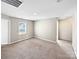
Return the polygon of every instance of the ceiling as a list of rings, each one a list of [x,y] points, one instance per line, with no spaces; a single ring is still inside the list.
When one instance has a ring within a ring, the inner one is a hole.
[[[73,10],[73,9],[76,5],[77,3],[76,2],[78,1],[74,0],[60,0],[62,1],[58,3],[57,0],[21,0],[22,2],[22,3],[19,7],[15,7],[11,5],[7,4],[3,2],[1,2],[1,13],[6,15],[19,18],[33,20],[43,19],[55,17],[61,17],[62,16],[71,10]]]

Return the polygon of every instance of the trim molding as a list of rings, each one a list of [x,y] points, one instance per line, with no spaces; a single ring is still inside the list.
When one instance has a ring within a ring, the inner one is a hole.
[[[76,57],[77,57],[77,55],[75,50],[72,45],[72,50],[73,50]]]
[[[14,44],[18,42],[20,42],[26,40],[33,38],[31,36],[30,38],[26,38],[26,39],[19,40],[9,43],[10,44]]]
[[[14,44],[18,42],[20,42],[26,40],[33,38],[36,38],[42,40],[49,42],[54,43],[56,44],[57,42],[56,41],[52,41],[47,39],[47,40],[43,38],[37,37],[31,37],[29,38],[23,39],[12,42],[11,42],[7,45],[12,44]]]
[[[52,41],[47,39],[47,40],[43,38],[37,37],[35,37],[35,38],[46,41],[53,43],[57,44],[55,43],[58,43],[56,41]]]

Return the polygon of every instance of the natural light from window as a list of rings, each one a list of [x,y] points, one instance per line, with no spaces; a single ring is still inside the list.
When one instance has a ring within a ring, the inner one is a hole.
[[[26,23],[24,22],[19,22],[19,34],[21,35],[22,34],[26,34]]]

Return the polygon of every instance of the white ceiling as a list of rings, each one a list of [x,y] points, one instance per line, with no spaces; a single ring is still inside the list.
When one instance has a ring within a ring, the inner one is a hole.
[[[67,14],[67,12],[73,9],[76,5],[76,0],[63,0],[59,3],[57,3],[57,0],[20,0],[23,2],[22,5],[21,4],[18,8],[10,5],[3,2],[1,2],[1,10],[2,14],[3,14],[14,17],[26,19],[33,20],[43,19],[47,18],[56,17],[60,17],[64,15],[65,14]]]

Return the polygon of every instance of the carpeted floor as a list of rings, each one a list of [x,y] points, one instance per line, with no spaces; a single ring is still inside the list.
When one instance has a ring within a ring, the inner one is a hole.
[[[68,48],[66,47],[63,49],[61,44],[61,47],[59,44],[55,43],[53,43],[41,40],[33,38],[31,39],[19,42],[18,43],[5,46],[4,45],[1,49],[1,59],[76,59],[75,56],[76,55],[71,56],[66,52],[70,52],[67,50],[63,50],[66,49]],[[71,52],[73,52],[72,50]]]

